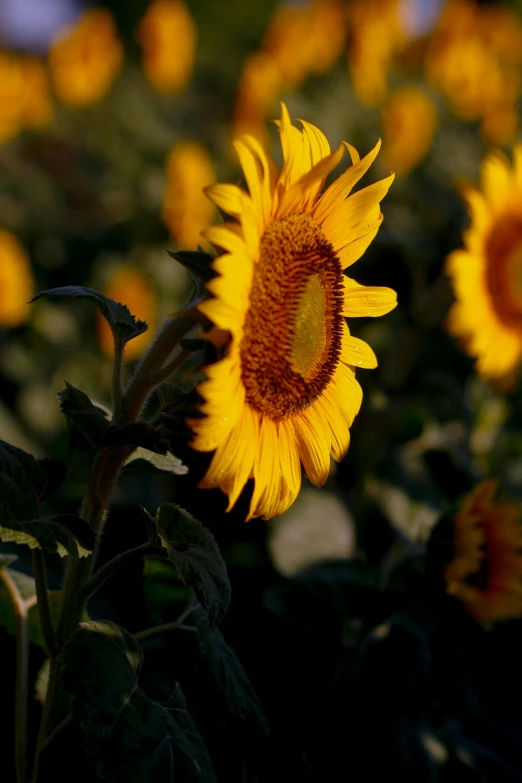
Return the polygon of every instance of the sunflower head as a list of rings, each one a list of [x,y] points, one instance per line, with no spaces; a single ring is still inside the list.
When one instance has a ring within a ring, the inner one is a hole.
[[[468,353],[475,358],[478,372],[483,377],[504,385],[512,384],[522,359],[522,145],[514,149],[513,166],[502,153],[490,153],[481,164],[481,189],[467,188],[465,195],[471,218],[471,225],[464,235],[464,249],[455,251],[448,257],[446,269],[453,285],[456,301],[449,313],[448,324],[449,331],[461,340]]]
[[[522,528],[520,511],[514,504],[502,499],[497,499],[497,483],[488,479],[480,483],[464,501],[455,519],[453,528],[454,550],[453,558],[445,570],[446,591],[460,600],[470,615],[487,628],[495,621],[522,616]]]
[[[254,137],[245,136],[235,144],[248,186],[248,193],[235,185],[218,184],[206,189],[211,200],[235,221],[209,229],[205,235],[220,253],[213,264],[217,275],[207,284],[212,296],[198,306],[214,327],[209,340],[217,329],[231,334],[226,356],[205,368],[207,380],[200,385],[203,417],[189,422],[194,432],[193,448],[215,453],[200,487],[220,487],[228,496],[231,509],[250,478],[255,482],[248,516],[272,517],[289,508],[300,488],[302,463],[310,480],[318,487],[325,483],[330,467],[330,457],[340,461],[349,446],[349,428],[361,404],[362,391],[355,377],[355,368],[376,366],[375,354],[365,342],[350,335],[344,316],[375,316],[385,314],[396,306],[396,294],[389,288],[365,287],[344,275],[344,270],[360,258],[383,222],[379,204],[391,184],[394,175],[352,194],[352,189],[369,168],[378,153],[379,144],[362,161],[352,146],[345,143],[333,152],[321,130],[302,121],[302,131],[293,126],[284,104],[279,129],[284,161],[280,172]],[[340,162],[347,148],[353,164],[322,193],[325,179]]]

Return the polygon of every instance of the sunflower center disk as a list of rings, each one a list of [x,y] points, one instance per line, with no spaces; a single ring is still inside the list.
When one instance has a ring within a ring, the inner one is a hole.
[[[338,363],[341,347],[343,324],[343,274],[340,262],[332,245],[308,214],[295,214],[270,224],[261,238],[259,258],[255,266],[249,306],[245,319],[243,336],[240,347],[242,376],[247,402],[260,413],[275,421],[282,420],[304,409],[318,398],[330,380]]]
[[[489,236],[486,242],[487,280],[489,291],[499,316],[507,325],[518,329],[522,327],[522,220],[519,216],[507,215]]]

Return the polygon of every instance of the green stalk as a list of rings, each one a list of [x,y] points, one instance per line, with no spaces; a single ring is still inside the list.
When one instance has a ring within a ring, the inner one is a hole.
[[[124,345],[121,339],[115,338],[114,343],[114,354],[112,380],[112,394],[113,418],[117,418],[121,409],[122,395],[122,366]]]
[[[16,777],[17,783],[26,783],[27,777],[27,720],[28,698],[28,667],[29,661],[27,619],[27,606],[20,593],[16,584],[5,567],[0,572],[0,578],[3,582],[9,594],[16,617],[16,636],[17,640],[16,663],[15,707],[15,749]]]
[[[69,556],[56,637],[56,644],[58,653],[82,620],[87,594],[84,587],[90,580],[107,509],[120,469],[135,448],[127,446],[114,449],[106,448],[99,452],[94,462],[80,515],[94,529],[97,544],[93,553],[87,557]],[[165,364],[183,336],[195,326],[198,320],[195,314],[169,318],[143,358],[127,390],[120,401],[115,386],[121,389],[121,355],[116,352],[113,372],[114,422],[132,422],[138,418],[149,395],[156,385],[179,364],[176,359],[171,365]],[[46,783],[50,775],[47,763],[42,769],[40,752],[55,729],[67,716],[68,702],[59,691],[57,658],[53,657],[50,665],[49,682],[39,734],[33,779],[33,783]]]
[[[56,652],[56,640],[49,605],[44,554],[41,549],[32,549],[33,569],[33,573],[35,581],[37,602],[37,606],[42,634],[48,655],[52,658]]]

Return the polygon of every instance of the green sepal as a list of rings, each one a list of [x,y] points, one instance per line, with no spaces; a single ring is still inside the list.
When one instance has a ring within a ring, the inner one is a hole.
[[[192,275],[204,281],[208,281],[215,277],[216,273],[212,266],[215,257],[212,255],[201,250],[194,251],[188,250],[175,251],[167,250],[169,256],[183,265],[188,271],[193,279]]]

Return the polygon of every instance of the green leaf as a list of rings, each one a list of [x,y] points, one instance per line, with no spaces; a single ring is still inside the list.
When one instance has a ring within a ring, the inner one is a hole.
[[[40,293],[30,301],[34,302],[43,297],[52,296],[60,296],[72,298],[83,298],[93,303],[109,323],[116,340],[120,340],[124,343],[146,331],[148,327],[144,321],[136,319],[125,305],[118,303],[96,290],[79,286],[67,286],[59,288],[48,289]]]
[[[156,517],[160,539],[169,559],[175,566],[184,584],[194,587],[200,601],[208,616],[209,632],[222,620],[228,609],[231,596],[231,588],[227,573],[226,566],[213,536],[200,522],[174,504],[165,504],[158,509]]]
[[[228,644],[217,627],[208,635],[205,621],[198,623],[198,634],[202,659],[211,670],[219,689],[223,691],[228,709],[242,720],[258,726],[265,735],[269,733],[267,720],[257,696],[249,679],[233,649]]]
[[[188,467],[182,463],[183,462],[168,451],[165,455],[161,455],[143,448],[138,447],[127,461],[126,466],[136,460],[144,460],[158,470],[164,472],[172,473],[176,475],[186,475],[188,472]]]
[[[4,525],[0,525],[0,540],[29,546],[31,548],[41,548],[53,554],[57,553],[63,556],[67,554],[84,556],[94,549],[95,536],[91,527],[82,519],[73,515],[66,514],[48,518],[42,518],[25,521],[12,519]],[[0,489],[2,484],[0,476]]]
[[[191,278],[194,282],[194,278],[205,281],[209,280],[216,276],[216,272],[212,267],[214,256],[201,250],[193,251],[189,250],[173,251],[167,250],[170,257],[176,260],[184,266],[191,273]]]
[[[200,783],[216,783],[216,778],[208,752],[196,727],[187,711],[183,695],[178,687],[167,708],[149,699],[138,685],[138,677],[143,661],[141,648],[130,634],[111,621],[83,622],[67,643],[60,657],[63,690],[72,698],[73,716],[78,720],[85,736],[85,749],[93,758],[98,778],[109,783],[169,783],[174,780],[193,781]]]
[[[73,515],[60,515],[48,518],[41,518],[40,504],[43,498],[47,496],[50,484],[54,479],[49,468],[49,462],[37,461],[29,454],[0,440],[0,540],[28,545],[32,548],[41,547],[52,553],[57,552],[62,555],[66,553],[78,554],[78,543],[86,550],[92,550],[94,543],[94,533],[85,521]]]

